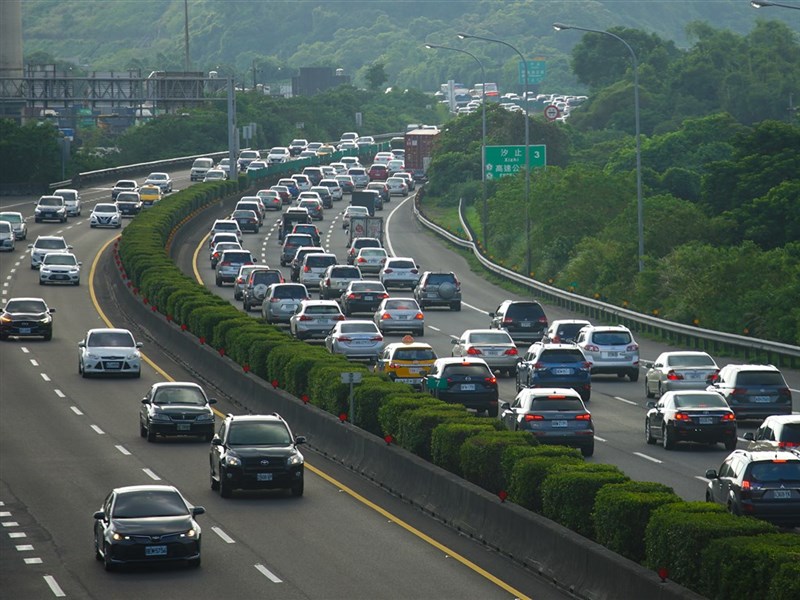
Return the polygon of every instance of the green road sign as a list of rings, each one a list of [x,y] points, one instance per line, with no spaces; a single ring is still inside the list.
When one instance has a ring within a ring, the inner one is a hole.
[[[528,77],[528,83],[533,84],[538,83],[544,80],[546,76],[546,60],[538,59],[527,61]],[[525,64],[521,60],[518,64],[518,81],[520,85],[525,85]]]
[[[525,145],[514,145],[510,146],[486,146],[484,154],[485,174],[486,179],[492,179],[517,174],[524,164],[525,152]],[[546,145],[530,145],[529,150],[529,168],[544,168],[546,164]]]

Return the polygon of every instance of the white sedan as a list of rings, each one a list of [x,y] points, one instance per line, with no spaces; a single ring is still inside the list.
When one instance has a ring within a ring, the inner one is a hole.
[[[93,375],[125,375],[138,378],[141,374],[141,342],[136,342],[130,331],[125,329],[97,328],[88,331],[84,340],[78,343],[79,351],[79,372],[84,378]]]
[[[375,324],[371,321],[354,319],[337,322],[325,339],[325,347],[333,354],[341,354],[351,359],[367,359],[373,361],[377,359],[383,347],[383,337]]]
[[[80,284],[80,268],[82,263],[78,261],[74,254],[66,252],[62,253],[49,253],[45,255],[40,266],[39,273],[39,281],[40,285],[51,284],[70,284],[76,286]]]
[[[102,227],[120,228],[121,224],[122,218],[116,203],[97,203],[91,213],[89,222],[91,228]]]

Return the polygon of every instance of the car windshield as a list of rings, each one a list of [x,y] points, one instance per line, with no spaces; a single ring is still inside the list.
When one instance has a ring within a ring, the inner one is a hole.
[[[736,386],[786,386],[781,373],[773,371],[742,371],[737,375],[736,382]]]
[[[113,204],[97,204],[94,209],[94,212],[99,213],[112,213],[117,212],[117,207]]]
[[[538,360],[538,361],[544,363],[565,363],[584,362],[585,360],[583,355],[579,350],[569,349],[559,349],[557,350],[544,350]]]
[[[755,481],[764,483],[771,482],[779,482],[796,481],[800,482],[800,460],[781,462],[771,460],[767,461],[753,463],[750,472],[750,479]]]
[[[728,405],[722,397],[715,394],[679,394],[674,398],[676,408],[728,408]]]
[[[272,295],[273,298],[284,299],[303,299],[309,296],[304,286],[296,285],[290,285],[288,286],[280,286],[275,288]]]
[[[513,342],[509,335],[501,332],[493,333],[495,332],[486,332],[484,333],[473,333],[469,335],[468,343],[477,344],[513,344]]]
[[[623,345],[630,344],[632,340],[631,335],[627,332],[608,331],[606,332],[598,331],[593,334],[592,339],[595,344],[600,345]]]
[[[158,405],[166,405],[173,404],[202,406],[206,404],[206,400],[203,394],[198,388],[192,387],[183,388],[181,387],[166,387],[157,390],[153,402]]]
[[[87,342],[87,346],[96,347],[119,347],[130,348],[135,346],[133,338],[131,334],[127,332],[121,332],[105,331],[103,332],[94,332],[90,334]]]
[[[11,223],[19,223],[23,221],[21,215],[18,215],[6,213],[7,214],[0,214],[0,220],[7,221]]]
[[[417,302],[412,299],[398,299],[394,300],[389,300],[385,302],[384,309],[387,310],[413,310],[418,311],[419,309]]]
[[[76,265],[77,261],[75,257],[70,254],[54,253],[50,253],[45,256],[42,264],[51,265],[55,264],[58,265]]]
[[[42,198],[39,203],[40,206],[59,206],[64,203],[62,198]]]
[[[443,377],[462,376],[466,376],[482,378],[490,377],[491,373],[486,366],[476,364],[472,365],[466,364],[455,364],[453,365],[448,365],[444,368]]]
[[[285,426],[278,422],[267,422],[265,423],[235,423],[231,426],[227,442],[231,445],[244,445],[248,446],[259,445],[279,445],[284,446],[292,443],[289,433]]]
[[[138,490],[132,492],[119,494],[114,504],[112,517],[118,519],[152,517],[167,517],[188,515],[188,509],[178,493],[168,490]]]
[[[667,366],[678,367],[702,367],[706,366],[711,367],[715,367],[715,363],[711,357],[706,355],[678,354],[669,356],[666,362]]]
[[[539,397],[532,399],[529,411],[583,411],[584,407],[580,399],[576,398],[561,398],[555,399]]]
[[[31,300],[10,300],[6,306],[5,311],[11,313],[42,313],[47,311],[46,304],[42,301],[33,299]]]
[[[344,334],[359,333],[378,333],[378,328],[372,323],[358,323],[346,324],[348,323],[341,325],[340,332]]]
[[[35,247],[39,249],[62,249],[67,247],[66,241],[59,239],[40,239],[35,243]]]
[[[437,359],[433,349],[425,349],[423,348],[413,349],[402,348],[395,351],[392,360],[407,361],[428,361]]]

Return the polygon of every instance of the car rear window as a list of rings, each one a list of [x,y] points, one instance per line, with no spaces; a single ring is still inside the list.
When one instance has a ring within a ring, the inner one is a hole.
[[[800,481],[800,461],[796,461],[778,462],[770,460],[771,461],[762,461],[753,463],[750,470],[749,477],[752,480],[764,483],[771,482],[789,482]]]
[[[252,258],[250,252],[225,251],[222,256],[222,261],[225,262],[237,263],[252,262]]]
[[[264,271],[262,272],[257,272],[252,275],[252,283],[254,286],[257,285],[264,284],[268,285],[274,283],[281,283],[281,276],[279,272],[275,271]]]
[[[537,320],[539,317],[544,316],[544,312],[542,308],[539,304],[535,303],[518,302],[508,306],[506,316],[514,319],[533,320]]]
[[[433,273],[428,276],[427,283],[437,285],[444,283],[455,283],[455,279],[454,275],[447,273]]]
[[[394,300],[389,300],[385,303],[384,307],[388,310],[419,310],[417,303],[413,300],[409,299],[407,300],[399,299]]]
[[[257,203],[253,202],[239,202],[237,205],[236,210],[248,210],[256,212],[261,208]]]
[[[782,386],[786,385],[781,374],[774,371],[741,371],[736,378],[736,386],[757,386],[761,385],[776,386]]]
[[[710,394],[680,394],[675,397],[675,404],[676,408],[728,408],[728,405],[722,397]]]
[[[354,324],[346,324],[342,325],[340,329],[341,333],[378,333],[377,327],[373,324],[369,323],[356,323]]]
[[[307,245],[312,243],[312,239],[310,235],[306,234],[291,234],[286,236],[284,243],[285,246],[292,246]]]
[[[696,355],[673,355],[668,357],[667,362],[667,366],[678,367],[701,367],[705,366],[714,367],[714,363],[710,356]]]
[[[495,332],[487,332],[485,333],[474,333],[469,335],[469,342],[475,344],[509,344],[513,343],[509,335],[501,332],[493,333]]]
[[[411,261],[405,260],[398,260],[396,261],[392,261],[387,264],[387,268],[400,269],[412,269],[417,266]]]
[[[557,399],[541,398],[534,398],[531,403],[530,411],[581,411],[585,410],[581,401],[576,398],[561,398]]]
[[[581,352],[577,350],[565,349],[560,349],[556,350],[544,350],[538,360],[543,363],[565,363],[584,362],[585,358]]]
[[[394,352],[393,360],[414,361],[435,360],[436,356],[432,349],[399,349]]]
[[[314,305],[306,307],[304,312],[307,314],[314,314],[323,315],[336,314],[336,315],[340,314],[340,310],[337,306],[323,305]]]
[[[360,282],[352,284],[351,289],[352,291],[363,292],[384,292],[385,290],[384,286],[380,283],[374,282]]]
[[[305,264],[310,267],[317,268],[323,268],[331,265],[336,263],[336,256],[308,256],[306,259]]]
[[[478,378],[491,377],[491,373],[487,367],[483,365],[470,365],[457,364],[444,366],[443,377],[461,376],[480,377]]]
[[[329,276],[336,278],[353,278],[360,279],[360,272],[357,268],[353,267],[342,267],[340,268],[332,269]]]
[[[279,286],[274,289],[272,296],[276,298],[295,299],[299,299],[306,298],[308,295],[305,286],[297,285],[292,285],[290,286]]]
[[[800,443],[800,423],[786,423],[783,427],[780,433],[778,441],[787,442]]]
[[[567,338],[576,339],[578,332],[587,325],[584,322],[579,324],[568,324],[560,325],[557,330],[557,335],[562,338]]]
[[[353,243],[353,247],[357,249],[366,248],[380,248],[380,241],[376,239],[372,238],[357,238]]]
[[[606,332],[598,331],[593,334],[592,341],[597,345],[625,345],[631,343],[632,339],[630,333],[626,332]]]
[[[230,223],[216,223],[213,230],[220,231],[236,231],[238,228],[238,224],[234,223],[236,222]]]

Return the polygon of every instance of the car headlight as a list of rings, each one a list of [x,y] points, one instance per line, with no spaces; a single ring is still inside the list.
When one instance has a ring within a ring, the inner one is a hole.
[[[12,322],[12,318],[10,316],[4,315],[2,316],[0,316],[0,323],[8,323]]]
[[[118,541],[129,539],[129,536],[125,536],[117,532],[113,532],[111,536],[113,540]]]
[[[192,528],[181,534],[181,537],[184,537],[193,538],[197,536],[197,531],[193,528]]]
[[[214,414],[212,413],[208,413],[206,414],[202,414],[198,416],[196,420],[199,421],[213,421],[214,419]]]
[[[37,214],[41,213],[41,209],[38,207],[36,207],[35,210],[35,214]]]
[[[139,359],[140,355],[141,354],[137,351],[133,351],[135,352],[132,352],[126,356],[126,360],[132,360]]]
[[[163,413],[159,412],[155,412],[151,415],[151,419],[154,421],[171,421],[171,418],[167,415]]]
[[[293,466],[300,465],[304,463],[304,459],[303,455],[299,452],[295,452],[295,453],[287,458],[287,466]]]
[[[86,353],[85,358],[89,360],[99,360],[100,358],[99,356],[91,352],[87,352],[89,353]]]
[[[242,463],[240,458],[234,454],[230,454],[226,456],[225,462],[227,466],[231,466],[236,467],[241,466]]]

